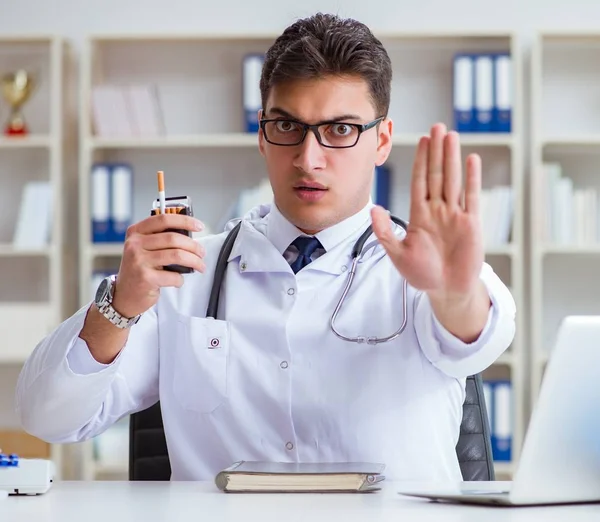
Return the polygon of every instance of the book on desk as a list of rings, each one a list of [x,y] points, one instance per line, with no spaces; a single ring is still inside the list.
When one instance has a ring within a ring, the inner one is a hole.
[[[347,462],[327,463],[298,463],[247,461],[239,461],[218,473],[215,479],[215,483],[220,490],[227,492],[366,492],[379,490],[378,484],[386,478],[382,475],[385,465],[374,463]]]

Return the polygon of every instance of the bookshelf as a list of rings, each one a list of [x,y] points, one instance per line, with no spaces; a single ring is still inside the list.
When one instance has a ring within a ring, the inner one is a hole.
[[[0,36],[0,75],[22,69],[34,74],[37,84],[22,110],[29,132],[26,136],[4,136],[4,130],[9,110],[8,103],[0,96],[0,119],[2,127],[0,139],[0,204],[3,209],[3,219],[0,225],[0,270],[3,276],[0,282],[0,329],[3,333],[3,342],[0,351],[0,445],[4,451],[15,451],[23,456],[50,458],[54,460],[60,477],[63,471],[63,447],[45,443],[22,432],[14,411],[15,387],[23,364],[38,342],[68,315],[68,287],[64,269],[68,262],[64,239],[64,188],[65,154],[69,152],[68,133],[64,133],[70,58],[70,49],[62,38],[48,35]],[[49,182],[52,213],[49,224],[49,241],[44,245],[25,247],[16,245],[14,239],[24,192],[28,182]]]
[[[568,314],[600,314],[600,280],[597,275],[600,247],[598,231],[597,192],[600,188],[597,166],[600,159],[600,116],[595,85],[599,78],[597,70],[589,65],[600,58],[600,33],[591,31],[541,31],[535,37],[531,65],[532,134],[531,149],[531,216],[531,299],[532,321],[531,404],[535,404],[547,361],[552,349],[560,322]],[[591,204],[576,200],[576,192],[591,190]],[[558,184],[554,178],[556,174],[562,178]]]
[[[95,35],[88,38],[83,49],[80,84],[79,243],[79,301],[82,306],[90,301],[93,288],[90,281],[96,269],[119,270],[121,243],[91,243],[90,230],[90,170],[95,161],[126,162],[133,166],[133,222],[148,216],[152,201],[156,196],[156,170],[165,171],[167,195],[190,195],[196,213],[213,232],[217,229],[226,211],[242,190],[256,186],[265,176],[262,158],[257,149],[257,135],[244,132],[242,101],[242,59],[246,54],[266,51],[276,34],[192,35]],[[485,257],[513,291],[519,315],[516,338],[509,350],[484,376],[511,378],[514,394],[514,454],[517,459],[524,425],[523,260],[521,80],[519,47],[516,36],[509,33],[487,32],[483,33],[378,33],[391,56],[394,72],[390,115],[395,121],[394,147],[387,164],[392,170],[391,212],[401,217],[408,217],[407,191],[415,148],[420,136],[428,132],[433,123],[443,121],[451,128],[453,120],[452,94],[454,54],[458,52],[509,51],[514,63],[514,98],[513,132],[496,134],[470,133],[461,134],[464,157],[471,152],[481,153],[484,166],[484,189],[500,183],[513,187],[515,203],[510,243],[489,246]],[[106,84],[127,85],[137,83],[157,85],[166,134],[154,136],[97,136],[92,125],[93,110],[90,102],[94,86]],[[94,458],[94,440],[84,448],[84,478],[127,476],[127,463],[105,465]],[[497,464],[499,475],[511,475],[514,462],[502,462]]]

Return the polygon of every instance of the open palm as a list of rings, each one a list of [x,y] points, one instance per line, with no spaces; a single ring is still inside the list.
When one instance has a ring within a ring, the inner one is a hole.
[[[399,271],[411,286],[427,292],[448,296],[469,294],[477,284],[484,257],[483,243],[479,213],[479,196],[481,188],[481,162],[479,156],[472,154],[466,160],[466,187],[462,190],[462,164],[459,140],[457,132],[447,132],[443,124],[433,126],[430,137],[423,137],[419,142],[413,167],[411,187],[411,204],[408,230],[404,239],[400,240],[393,234],[390,219],[386,211],[380,207],[374,208],[372,214],[374,232]]]

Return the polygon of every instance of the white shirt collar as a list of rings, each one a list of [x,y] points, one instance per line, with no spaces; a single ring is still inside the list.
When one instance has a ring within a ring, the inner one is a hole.
[[[320,241],[326,252],[331,250],[349,237],[353,235],[359,230],[365,229],[371,223],[370,210],[374,205],[371,199],[368,204],[355,214],[336,224],[314,235]],[[268,217],[266,235],[269,240],[282,255],[293,241],[299,236],[305,234],[283,216],[273,201]]]

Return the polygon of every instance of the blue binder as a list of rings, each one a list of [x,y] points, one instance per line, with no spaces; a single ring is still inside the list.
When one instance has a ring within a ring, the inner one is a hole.
[[[494,57],[490,54],[479,54],[474,57],[475,86],[474,119],[475,123],[474,130],[478,132],[489,132],[493,131],[494,86]]]
[[[513,428],[512,387],[512,383],[508,380],[497,380],[491,382],[493,401],[493,419],[491,440],[493,457],[495,461],[507,462],[511,461],[512,455],[512,432]]]
[[[375,204],[380,205],[386,209],[390,210],[390,199],[391,177],[391,171],[389,167],[383,165],[375,167],[372,191],[372,199]]]
[[[131,165],[127,164],[111,164],[110,220],[110,238],[111,242],[124,242],[127,229],[132,223],[133,217],[133,173]]]
[[[494,95],[493,130],[496,132],[511,132],[512,126],[512,107],[513,103],[512,80],[513,71],[512,70],[512,60],[510,54],[498,54],[494,56]]]
[[[262,108],[262,103],[260,89],[260,79],[265,56],[261,54],[247,54],[243,60],[243,102],[245,125],[246,132],[258,132],[259,127],[258,116],[258,111]]]
[[[92,165],[90,180],[90,202],[92,225],[91,229],[92,241],[95,243],[102,243],[111,241],[110,224],[110,167],[108,164],[99,163]]]
[[[453,73],[453,92],[454,126],[455,130],[459,132],[472,132],[474,129],[474,65],[473,56],[469,54],[458,54],[454,56]]]

